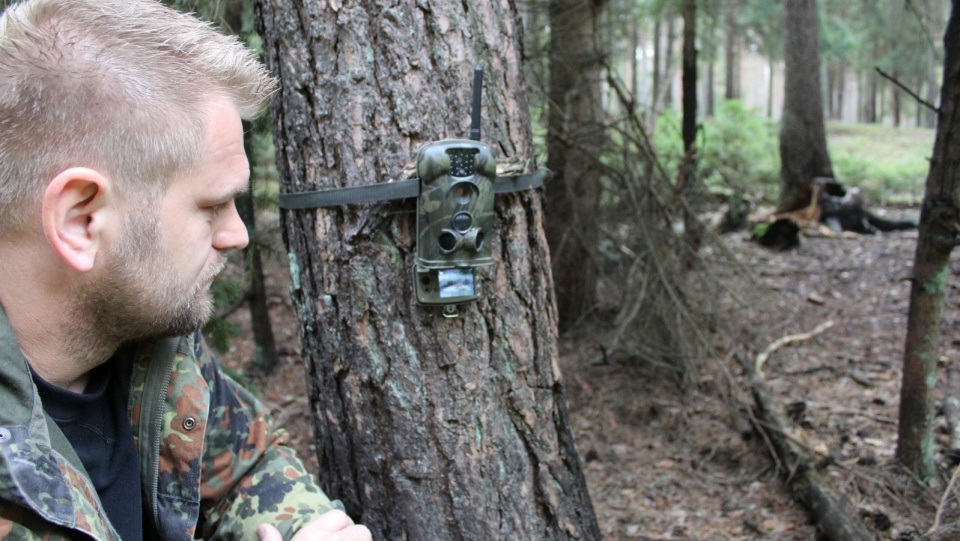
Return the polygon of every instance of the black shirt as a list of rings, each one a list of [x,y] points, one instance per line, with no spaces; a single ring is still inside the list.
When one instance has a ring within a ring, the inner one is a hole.
[[[108,362],[93,370],[84,393],[75,393],[55,386],[45,381],[34,372],[33,377],[38,389],[45,412],[55,421],[75,450],[92,481],[108,517],[123,541],[141,541],[143,537],[143,517],[139,459],[127,412],[127,398],[111,369],[112,362]]]

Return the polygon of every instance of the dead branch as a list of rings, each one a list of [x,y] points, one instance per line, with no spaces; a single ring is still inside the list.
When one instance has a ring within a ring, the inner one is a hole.
[[[903,84],[898,80],[885,72],[878,67],[874,69],[884,78],[888,80],[911,96],[919,103],[929,108],[938,114],[942,111],[939,108],[920,97],[914,92]]]
[[[926,534],[929,535],[939,529],[942,517],[942,514],[945,508],[949,496],[958,478],[958,473],[960,473],[960,467],[956,467],[940,500],[935,516],[933,524]]]
[[[754,370],[757,375],[762,376],[762,367],[771,354],[785,346],[793,343],[810,339],[826,331],[835,324],[831,319],[815,327],[811,332],[790,335],[782,337],[771,344],[762,352],[757,357],[755,363]]]
[[[825,538],[832,541],[869,541],[874,539],[862,522],[855,506],[833,487],[828,475],[819,468],[814,456],[804,447],[788,436],[792,424],[784,410],[758,374],[754,374],[751,380],[751,388],[758,411],[756,416],[761,422],[755,426],[773,443],[778,460],[784,464],[787,487],[798,501],[807,508]]]

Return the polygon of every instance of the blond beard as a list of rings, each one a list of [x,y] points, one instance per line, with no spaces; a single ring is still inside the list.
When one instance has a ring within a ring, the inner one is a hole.
[[[189,283],[168,266],[168,259],[161,247],[158,219],[154,216],[143,214],[126,218],[124,225],[125,233],[115,250],[105,255],[106,261],[100,275],[77,292],[73,308],[74,320],[78,322],[73,341],[79,349],[109,351],[108,356],[122,343],[148,339],[188,334],[200,329],[211,317],[214,305],[210,288],[215,276],[222,271],[226,263],[226,254],[219,253],[197,280]]]

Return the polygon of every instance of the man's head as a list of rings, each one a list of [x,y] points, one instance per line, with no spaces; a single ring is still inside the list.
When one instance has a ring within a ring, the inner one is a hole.
[[[233,205],[233,198],[244,190],[249,172],[243,149],[241,118],[252,118],[261,111],[275,84],[248,48],[195,19],[150,0],[29,0],[9,7],[0,20],[0,237],[46,243],[71,280],[69,295],[77,318],[85,317],[109,341],[189,331],[202,323],[210,313],[209,282],[222,266],[224,251],[246,245],[246,233]]]
[[[110,177],[122,197],[133,200],[161,195],[171,177],[199,162],[203,135],[203,110],[212,95],[226,95],[244,119],[258,115],[275,84],[250,51],[234,38],[222,35],[194,17],[171,10],[152,0],[29,0],[9,7],[0,19],[0,235],[35,232],[39,224],[39,206],[44,188],[60,171],[77,166],[92,168]]]

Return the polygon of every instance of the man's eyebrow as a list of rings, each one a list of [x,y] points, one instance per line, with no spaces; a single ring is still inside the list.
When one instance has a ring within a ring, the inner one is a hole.
[[[223,195],[214,199],[217,201],[230,201],[249,193],[249,182],[240,187],[236,188],[222,194]]]

